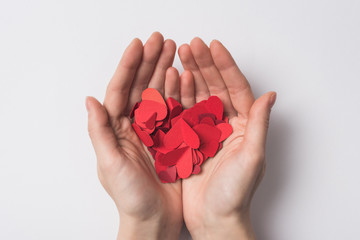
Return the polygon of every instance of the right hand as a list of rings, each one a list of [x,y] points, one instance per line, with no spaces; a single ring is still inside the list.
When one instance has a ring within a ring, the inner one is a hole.
[[[226,48],[218,41],[213,41],[210,45],[210,49],[200,38],[194,38],[190,45],[182,45],[179,50],[179,56],[185,69],[191,70],[194,76],[196,93],[193,99],[193,103],[202,101],[213,95],[219,96],[224,105],[224,112],[233,128],[233,133],[224,141],[222,149],[212,158],[203,163],[200,174],[184,179],[182,184],[184,217],[185,223],[194,239],[255,239],[250,220],[250,205],[252,197],[263,176],[265,168],[265,145],[271,107],[274,103],[276,94],[272,92],[267,93],[255,100],[249,84]]]

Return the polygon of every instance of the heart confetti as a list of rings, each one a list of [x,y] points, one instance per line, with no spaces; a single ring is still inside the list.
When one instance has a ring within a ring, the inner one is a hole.
[[[161,182],[166,183],[172,183],[179,179],[187,178],[193,174],[199,174],[201,171],[201,166],[206,159],[215,155],[222,147],[222,142],[230,136],[233,130],[226,116],[223,116],[223,105],[220,99],[216,96],[212,96],[207,100],[202,101],[196,104],[191,108],[183,110],[181,104],[171,97],[165,101],[161,95],[156,89],[148,88],[143,91],[142,96],[142,101],[135,104],[130,114],[130,118],[134,119],[132,126],[136,134],[148,149],[155,160],[155,169]]]

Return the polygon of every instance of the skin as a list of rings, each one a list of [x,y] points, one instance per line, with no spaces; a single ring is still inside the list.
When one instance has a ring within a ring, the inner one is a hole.
[[[114,74],[108,86],[103,106],[94,98],[88,96],[86,103],[88,114],[88,129],[97,157],[98,176],[103,186],[116,204],[120,217],[120,223],[118,239],[175,239],[180,232],[183,223],[181,189],[181,181],[174,184],[162,184],[159,180],[154,169],[154,161],[133,130],[128,115],[135,102],[140,101],[142,91],[148,87],[156,88],[163,94],[179,99],[179,83],[177,71],[168,67],[172,65],[176,49],[175,43],[171,40],[164,41],[163,36],[155,31],[144,45],[139,39],[134,39],[126,49]]]
[[[139,39],[134,39],[125,51],[116,71],[109,84],[103,105],[90,96],[85,103],[88,111],[88,129],[97,156],[98,174],[100,181],[117,206],[120,217],[118,239],[177,239],[184,221],[194,239],[256,239],[250,221],[249,212],[251,199],[264,174],[265,166],[265,144],[270,112],[277,96],[273,91],[265,94],[255,101],[249,84],[224,46],[219,41],[213,41],[209,47],[199,38],[193,39],[190,45],[185,44],[180,47],[178,53],[185,70],[180,77],[177,70],[172,67],[175,51],[175,43],[171,40],[164,41],[162,35],[156,32],[152,34],[144,46]],[[222,150],[218,152],[214,158],[208,160],[203,164],[201,173],[173,184],[161,184],[154,169],[154,160],[140,141],[132,129],[128,115],[133,105],[140,100],[141,92],[148,87],[157,88],[165,98],[172,97],[180,101],[184,108],[190,108],[197,102],[206,99],[211,95],[217,95],[223,101],[225,113],[228,117],[233,128],[233,134],[224,142]]]
[[[265,168],[265,145],[271,107],[275,103],[276,92],[268,92],[255,101],[249,84],[226,48],[217,40],[212,41],[209,48],[200,38],[194,38],[189,45],[185,44],[180,47],[178,52],[184,68],[192,72],[195,79],[195,90],[194,103],[206,99],[212,95],[217,95],[222,101],[224,105],[224,114],[228,116],[233,129],[232,135],[224,142],[222,150],[217,153],[214,158],[208,159],[202,166],[202,173],[183,180],[182,184],[183,194],[183,206],[184,218],[186,225],[194,239],[256,239],[250,221],[250,204],[252,197],[264,174]]]

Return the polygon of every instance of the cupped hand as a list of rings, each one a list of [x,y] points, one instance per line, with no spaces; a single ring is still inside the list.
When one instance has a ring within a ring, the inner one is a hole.
[[[98,175],[102,184],[117,206],[120,217],[119,239],[176,239],[183,224],[181,189],[181,182],[179,181],[174,184],[162,184],[159,180],[154,168],[154,161],[133,130],[128,116],[134,104],[141,99],[141,92],[148,87],[158,89],[166,98],[171,97],[180,100],[179,79],[178,73],[175,68],[170,68],[173,62],[176,49],[175,43],[171,40],[164,41],[163,36],[157,32],[152,34],[144,46],[139,39],[134,39],[126,49],[110,82],[107,89],[104,104],[100,104],[95,98],[89,97],[85,100],[88,111],[88,129],[97,157]],[[186,78],[190,75],[184,74],[185,82],[189,82]]]
[[[248,82],[225,47],[218,41],[212,41],[209,48],[200,38],[194,38],[189,45],[185,44],[180,47],[178,52],[184,69],[191,71],[194,77],[195,93],[189,101],[189,107],[198,102],[206,99],[212,95],[216,95],[223,101],[225,114],[229,117],[229,122],[233,128],[233,133],[223,144],[223,148],[214,157],[209,159],[203,164],[201,173],[182,181],[183,197],[183,206],[184,218],[186,225],[194,239],[255,239],[251,226],[249,212],[251,199],[264,174],[265,166],[265,145],[271,107],[275,103],[276,93],[272,92],[267,93],[255,100]]]

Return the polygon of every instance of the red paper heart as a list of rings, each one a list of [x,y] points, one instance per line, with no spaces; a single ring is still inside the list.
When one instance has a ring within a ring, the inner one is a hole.
[[[163,105],[165,105],[165,102],[163,98],[159,92],[155,89],[151,88],[147,88],[142,92],[142,96],[141,97],[143,101],[146,100],[154,101],[159,103]]]
[[[227,123],[219,123],[221,124],[217,124],[216,127],[218,129],[221,131],[221,135],[219,141],[220,142],[224,141],[224,140],[230,136],[233,130],[231,125]]]
[[[174,166],[170,167],[169,166],[166,170],[160,171],[158,175],[160,180],[165,183],[174,183],[176,180],[176,167]]]
[[[147,132],[143,131],[134,123],[133,122],[132,126],[136,133],[139,137],[142,142],[143,142],[145,146],[149,147],[153,145],[153,141],[149,134]]]
[[[232,127],[228,122],[228,118],[223,116],[223,105],[220,99],[216,96],[212,96],[207,100],[202,101],[196,104],[190,109],[182,110],[181,104],[172,98],[168,98],[165,102],[159,92],[154,89],[146,89],[142,94],[142,102],[135,104],[130,114],[130,118],[134,118],[133,129],[142,141],[148,148],[155,161],[155,168],[161,182],[175,182],[177,179],[186,178],[193,174],[199,174],[201,170],[201,166],[208,157],[213,157],[222,147],[222,143],[232,132]]]
[[[206,156],[209,157],[213,157],[216,153],[218,149],[219,145],[219,142],[216,140],[212,140],[214,141],[210,141],[203,143],[205,144],[200,145],[199,150],[200,151]]]
[[[160,152],[164,154],[169,152],[172,149],[168,149],[164,144],[164,140],[165,134],[162,130],[158,130],[153,138],[154,145],[153,145],[152,149],[156,151]]]
[[[146,128],[151,129],[155,127],[156,118],[157,114],[155,111],[145,123],[146,127]]]
[[[197,164],[198,164],[198,160],[199,160],[195,151],[197,150],[192,149],[192,160],[194,165]]]
[[[192,157],[192,153],[190,148],[187,148],[187,149],[183,155],[179,159],[176,165],[177,172],[179,177],[182,178],[186,178],[190,176],[192,172],[193,168]]]
[[[187,143],[187,145],[194,149],[197,149],[199,146],[200,142],[199,138],[192,128],[182,119],[179,119],[178,123],[182,124],[181,125],[182,132],[182,136],[184,140],[185,143]]]
[[[169,117],[170,119],[174,118],[174,117],[179,115],[182,111],[182,107],[181,104],[174,99],[170,97],[169,97],[166,102],[169,109]]]
[[[165,154],[160,158],[158,160],[161,165],[166,166],[171,166],[176,165],[187,151],[189,151],[189,147],[185,147],[185,148],[176,149]]]
[[[204,156],[200,151],[196,151],[197,156],[198,160],[198,163],[196,164],[201,165],[202,164],[204,160]]]
[[[205,156],[209,157],[213,157],[218,149],[218,145],[221,134],[220,130],[217,129],[217,128],[207,124],[199,124],[194,127],[194,130],[198,135],[200,139],[201,145],[200,143],[199,151],[203,153]]]
[[[193,171],[192,174],[199,174],[201,169],[199,165],[194,165]]]
[[[196,125],[193,129],[200,139],[200,143],[202,144],[209,141],[216,140],[218,141],[219,140],[221,135],[221,131],[214,126],[213,126],[206,124],[201,123],[201,124]]]
[[[223,116],[223,105],[221,101],[218,97],[215,96],[211,96],[206,102],[206,107],[210,113],[213,113],[216,117],[217,119],[222,120]]]
[[[210,117],[205,117],[201,119],[200,122],[201,123],[207,124],[213,126],[215,126],[214,120]]]
[[[129,117],[132,118],[134,117],[134,113],[137,108],[138,108],[140,104],[141,103],[137,102],[136,103],[133,107],[130,113]]]
[[[180,123],[176,123],[169,131],[164,137],[164,144],[166,148],[170,149],[174,149],[178,147],[183,141],[181,125]]]
[[[139,107],[135,110],[135,121],[138,122],[146,122],[156,111],[157,116],[156,117],[156,121],[158,121],[162,120],[166,117],[167,113],[167,109],[166,105],[163,105],[157,102],[146,100],[141,102]]]

